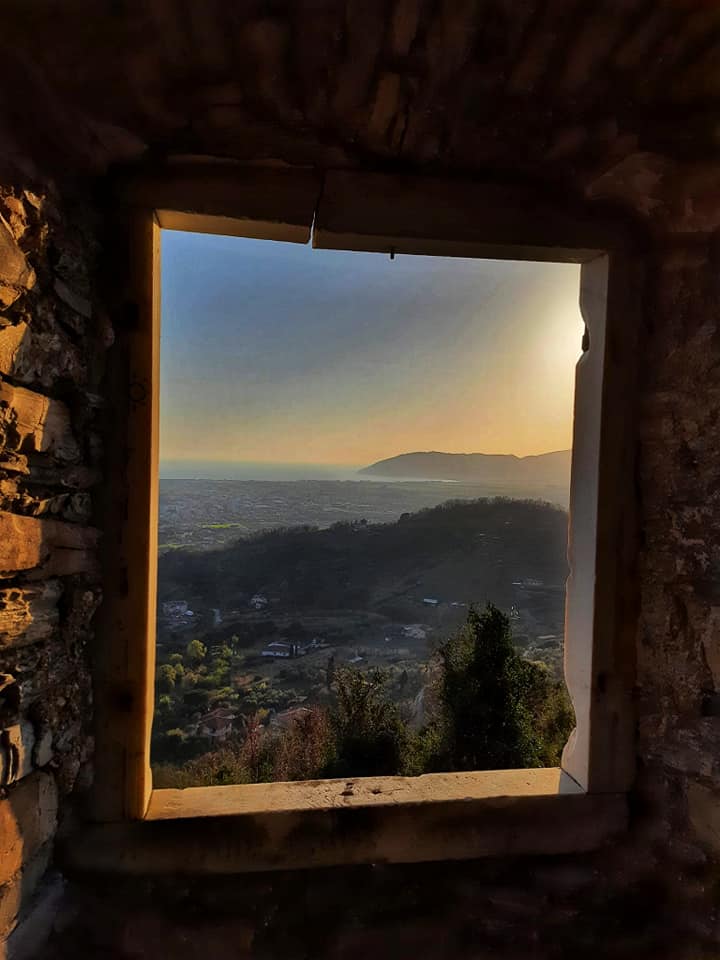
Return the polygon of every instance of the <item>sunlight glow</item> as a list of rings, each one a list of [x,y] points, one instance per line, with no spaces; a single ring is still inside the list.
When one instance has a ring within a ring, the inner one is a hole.
[[[162,244],[161,457],[165,460],[248,461],[363,465],[410,450],[529,454],[569,448],[571,444],[574,365],[579,355],[583,327],[578,305],[579,266],[564,265],[403,256],[391,261],[383,255],[314,250],[307,246],[163,231]]]

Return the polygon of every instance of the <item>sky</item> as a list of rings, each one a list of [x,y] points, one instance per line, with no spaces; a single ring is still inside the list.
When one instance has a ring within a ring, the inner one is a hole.
[[[574,373],[583,330],[578,306],[579,266],[414,256],[316,250],[306,245],[162,230],[160,460],[245,461],[363,465],[401,453],[422,450],[530,455],[571,447]]]

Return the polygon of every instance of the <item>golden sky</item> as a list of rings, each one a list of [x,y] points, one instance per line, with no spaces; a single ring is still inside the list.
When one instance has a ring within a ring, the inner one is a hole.
[[[364,465],[396,454],[419,450],[531,455],[571,446],[574,365],[580,353],[582,326],[578,305],[579,266],[402,256],[314,250],[307,246],[163,231],[162,260],[161,451],[162,460],[251,461]]]

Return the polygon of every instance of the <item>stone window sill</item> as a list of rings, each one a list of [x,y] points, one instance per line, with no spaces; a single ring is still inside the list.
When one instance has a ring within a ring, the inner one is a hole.
[[[382,862],[414,862],[484,857],[576,853],[595,849],[627,827],[627,800],[624,794],[586,794],[559,768],[452,774],[433,774],[415,778],[367,778],[153,791],[145,821],[88,825],[65,845],[62,853],[65,869],[138,874],[189,873],[216,874]]]

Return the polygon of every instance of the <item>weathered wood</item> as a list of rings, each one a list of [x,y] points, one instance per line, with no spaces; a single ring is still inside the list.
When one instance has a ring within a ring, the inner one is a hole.
[[[135,203],[128,227],[130,262],[127,286],[134,305],[133,320],[119,341],[118,370],[126,365],[123,401],[117,404],[118,428],[129,430],[125,461],[120,446],[107,508],[109,520],[105,576],[110,587],[106,598],[103,630],[113,638],[98,662],[98,770],[95,814],[98,819],[143,818],[150,802],[149,740],[153,706],[155,582],[156,578],[158,343],[159,327],[159,222],[153,217],[153,183],[137,182],[126,196]],[[313,239],[315,246],[354,249],[591,262],[586,277],[595,277],[603,248],[627,251],[631,244],[615,223],[588,218],[586,209],[557,203],[557,198],[531,190],[409,177],[334,172],[327,175]],[[632,729],[627,710],[619,722],[612,710],[623,711],[629,695],[629,675],[625,669],[617,679],[612,672],[620,662],[611,652],[618,585],[608,564],[615,548],[630,556],[623,520],[603,541],[604,559],[600,565],[606,614],[600,629],[604,652],[596,659],[592,647],[597,618],[595,553],[600,539],[596,522],[601,485],[591,478],[585,490],[586,506],[575,540],[584,544],[582,567],[587,574],[587,590],[576,590],[574,605],[569,677],[578,715],[577,748],[566,751],[568,773],[585,789],[590,782],[590,715],[600,717],[607,684],[614,684],[608,721],[614,732],[603,740],[620,760],[602,765],[599,750],[593,751],[598,789],[611,793],[626,789],[632,774]],[[609,382],[604,381],[603,319],[593,336],[597,369],[576,423],[590,453],[583,466],[604,478],[602,490],[614,504],[632,468],[619,446],[606,440],[600,460],[600,419]],[[222,210],[220,187],[239,173],[223,171],[207,182],[204,174],[192,175],[192,202],[185,198],[183,209],[214,211]],[[614,301],[613,329],[632,324],[621,301]],[[166,199],[178,198],[182,178],[172,181]],[[595,667],[605,662],[611,676],[596,677]],[[245,224],[243,207],[234,205],[233,214]],[[598,290],[607,284],[607,267],[602,268]],[[622,387],[626,386],[628,366],[622,359]],[[242,203],[247,182],[231,202]],[[615,347],[622,353],[626,346],[615,338]],[[256,196],[255,212],[266,202]]]
[[[93,808],[96,819],[144,816],[150,796],[149,742],[153,712],[157,546],[159,355],[160,227],[307,242],[320,187],[319,177],[309,171],[248,170],[234,167],[208,165],[198,169],[177,168],[119,186],[127,244],[127,295],[133,307],[133,321],[118,337],[112,374],[119,399],[113,410],[119,435],[127,435],[127,443],[110,452],[110,483],[105,491],[106,541],[104,575],[107,586],[101,627],[113,641],[101,651],[96,663],[98,764]]]
[[[344,798],[342,807],[322,805],[313,809],[147,821],[140,823],[95,825],[70,838],[62,845],[59,858],[64,869],[145,875],[216,874],[357,864],[457,860],[489,856],[510,857],[526,854],[576,853],[595,849],[627,827],[627,799],[621,795],[590,796],[582,794],[473,797],[445,799],[439,794],[426,802],[370,805]]]
[[[89,573],[96,569],[95,547],[98,541],[98,532],[94,529],[59,521],[26,517],[0,511],[0,578],[11,578],[22,572],[30,579],[34,580],[79,573]]]
[[[156,218],[144,210],[132,218],[128,238],[132,246],[131,289],[138,307],[138,323],[130,335],[131,383],[144,389],[144,401],[131,403],[129,421],[127,474],[128,494],[128,516],[125,530],[123,558],[127,564],[127,594],[125,600],[125,630],[116,635],[126,648],[127,681],[136,705],[131,722],[127,723],[126,781],[125,800],[127,815],[134,818],[145,816],[151,794],[150,741],[154,708],[155,636],[157,593],[158,506],[159,490],[159,383],[160,361],[160,228]]]
[[[623,244],[624,237],[617,227],[570,205],[559,204],[557,197],[526,188],[504,187],[465,181],[333,171],[327,174],[313,234],[313,246],[323,249],[342,249],[454,256],[485,256],[497,258],[581,262],[592,259],[604,249]]]
[[[121,227],[126,244],[127,294],[133,307],[134,323],[120,332],[111,369],[112,385],[119,399],[113,409],[114,428],[121,439],[109,453],[109,481],[104,488],[103,512],[105,537],[102,564],[106,587],[98,628],[109,640],[98,651],[95,663],[97,760],[92,809],[94,818],[113,820],[144,815],[150,796],[149,742],[153,714],[157,548],[159,356],[160,228],[152,210],[139,207],[127,211]]]
[[[607,292],[609,261],[604,255],[582,268],[581,306],[588,333],[588,347],[576,365],[573,420],[574,426],[569,513],[568,576],[566,591],[564,674],[575,712],[576,726],[563,752],[562,766],[586,789],[590,778],[590,744],[593,684],[593,636],[596,610],[595,606],[597,525],[603,378],[606,350]]]
[[[58,601],[62,592],[61,583],[57,580],[49,580],[39,584],[31,584],[0,589],[0,648],[6,646],[21,646],[45,639],[53,634],[57,627],[59,618]]]
[[[159,225],[164,228],[304,243],[308,242],[315,208],[320,191],[320,180],[317,174],[307,170],[290,171],[204,165],[196,168],[176,167],[118,185],[120,201],[142,209],[156,211]]]
[[[629,790],[636,774],[636,729],[635,700],[637,627],[640,596],[638,565],[639,540],[635,465],[637,448],[639,352],[644,276],[638,261],[632,257],[611,255],[607,294],[606,347],[603,381],[597,519],[595,618],[593,652],[593,700],[590,737],[590,768],[587,789],[593,793]]]
[[[565,677],[575,709],[577,725],[563,753],[562,767],[591,793],[629,790],[635,773],[633,688],[637,607],[636,538],[634,507],[635,394],[638,323],[631,320],[638,312],[639,277],[633,271],[631,260],[605,256],[582,266],[580,306],[587,326],[589,347],[577,364],[575,394],[568,559],[570,570],[566,593],[565,649]]]
[[[581,788],[559,768],[546,768],[427,774],[415,777],[392,776],[251,784],[217,787],[200,787],[154,790],[146,819],[156,820],[248,814],[330,810],[366,807],[380,807],[493,798],[531,796],[551,796],[582,793]]]
[[[64,403],[22,387],[15,387],[3,381],[0,385],[0,429],[4,429],[4,449],[28,453],[46,453],[61,461],[70,462],[79,460],[79,448],[72,432],[69,410]]]

